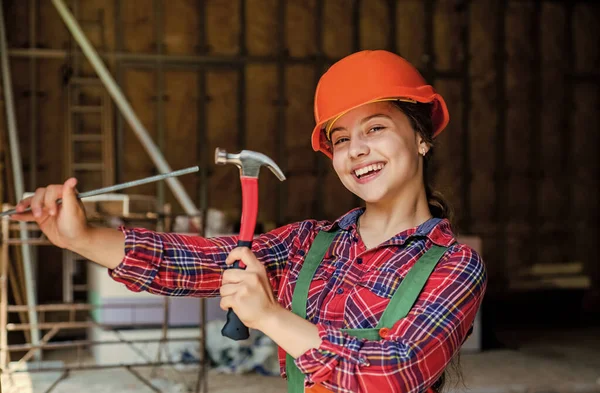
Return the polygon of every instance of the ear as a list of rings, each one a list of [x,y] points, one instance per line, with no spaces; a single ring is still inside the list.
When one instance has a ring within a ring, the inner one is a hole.
[[[417,134],[418,152],[423,156],[425,156],[429,150],[430,148],[430,146],[419,133],[415,133]]]

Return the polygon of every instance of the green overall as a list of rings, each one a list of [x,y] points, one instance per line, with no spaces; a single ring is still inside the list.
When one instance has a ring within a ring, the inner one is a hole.
[[[340,329],[345,333],[353,337],[371,340],[380,340],[382,336],[381,332],[392,328],[396,322],[406,316],[414,304],[433,270],[447,248],[433,245],[415,264],[409,271],[400,284],[384,312],[376,328],[358,329]],[[292,312],[306,319],[307,300],[310,284],[315,273],[325,254],[337,233],[337,231],[328,232],[320,231],[316,237],[306,257],[300,272],[292,297]],[[286,370],[288,381],[288,393],[304,393],[304,375],[296,366],[292,357],[287,353],[286,358]]]

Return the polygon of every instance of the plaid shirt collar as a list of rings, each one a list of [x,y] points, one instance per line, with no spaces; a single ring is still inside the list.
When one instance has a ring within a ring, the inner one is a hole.
[[[381,244],[381,246],[402,245],[410,239],[414,237],[426,237],[438,246],[447,247],[456,241],[455,240],[449,220],[434,217],[415,227],[407,229],[397,234],[387,241]],[[364,213],[365,209],[361,207],[352,210],[340,217],[330,224],[323,227],[323,230],[328,231],[337,226],[344,231],[357,232],[357,222],[359,217]]]

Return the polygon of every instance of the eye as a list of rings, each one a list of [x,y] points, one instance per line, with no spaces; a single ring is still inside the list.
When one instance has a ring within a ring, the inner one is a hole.
[[[382,130],[386,128],[383,126],[378,125],[376,126],[372,126],[369,130],[368,132],[370,133],[373,132],[377,132]]]
[[[333,143],[334,146],[344,142],[349,141],[349,138],[345,137],[341,137],[336,139],[335,140]]]

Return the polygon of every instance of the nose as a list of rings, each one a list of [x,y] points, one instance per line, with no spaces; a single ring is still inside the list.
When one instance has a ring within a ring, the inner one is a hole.
[[[369,152],[369,148],[366,140],[364,140],[363,136],[359,134],[360,135],[354,135],[350,140],[350,144],[348,152],[351,158],[357,158],[363,155],[367,155]]]

